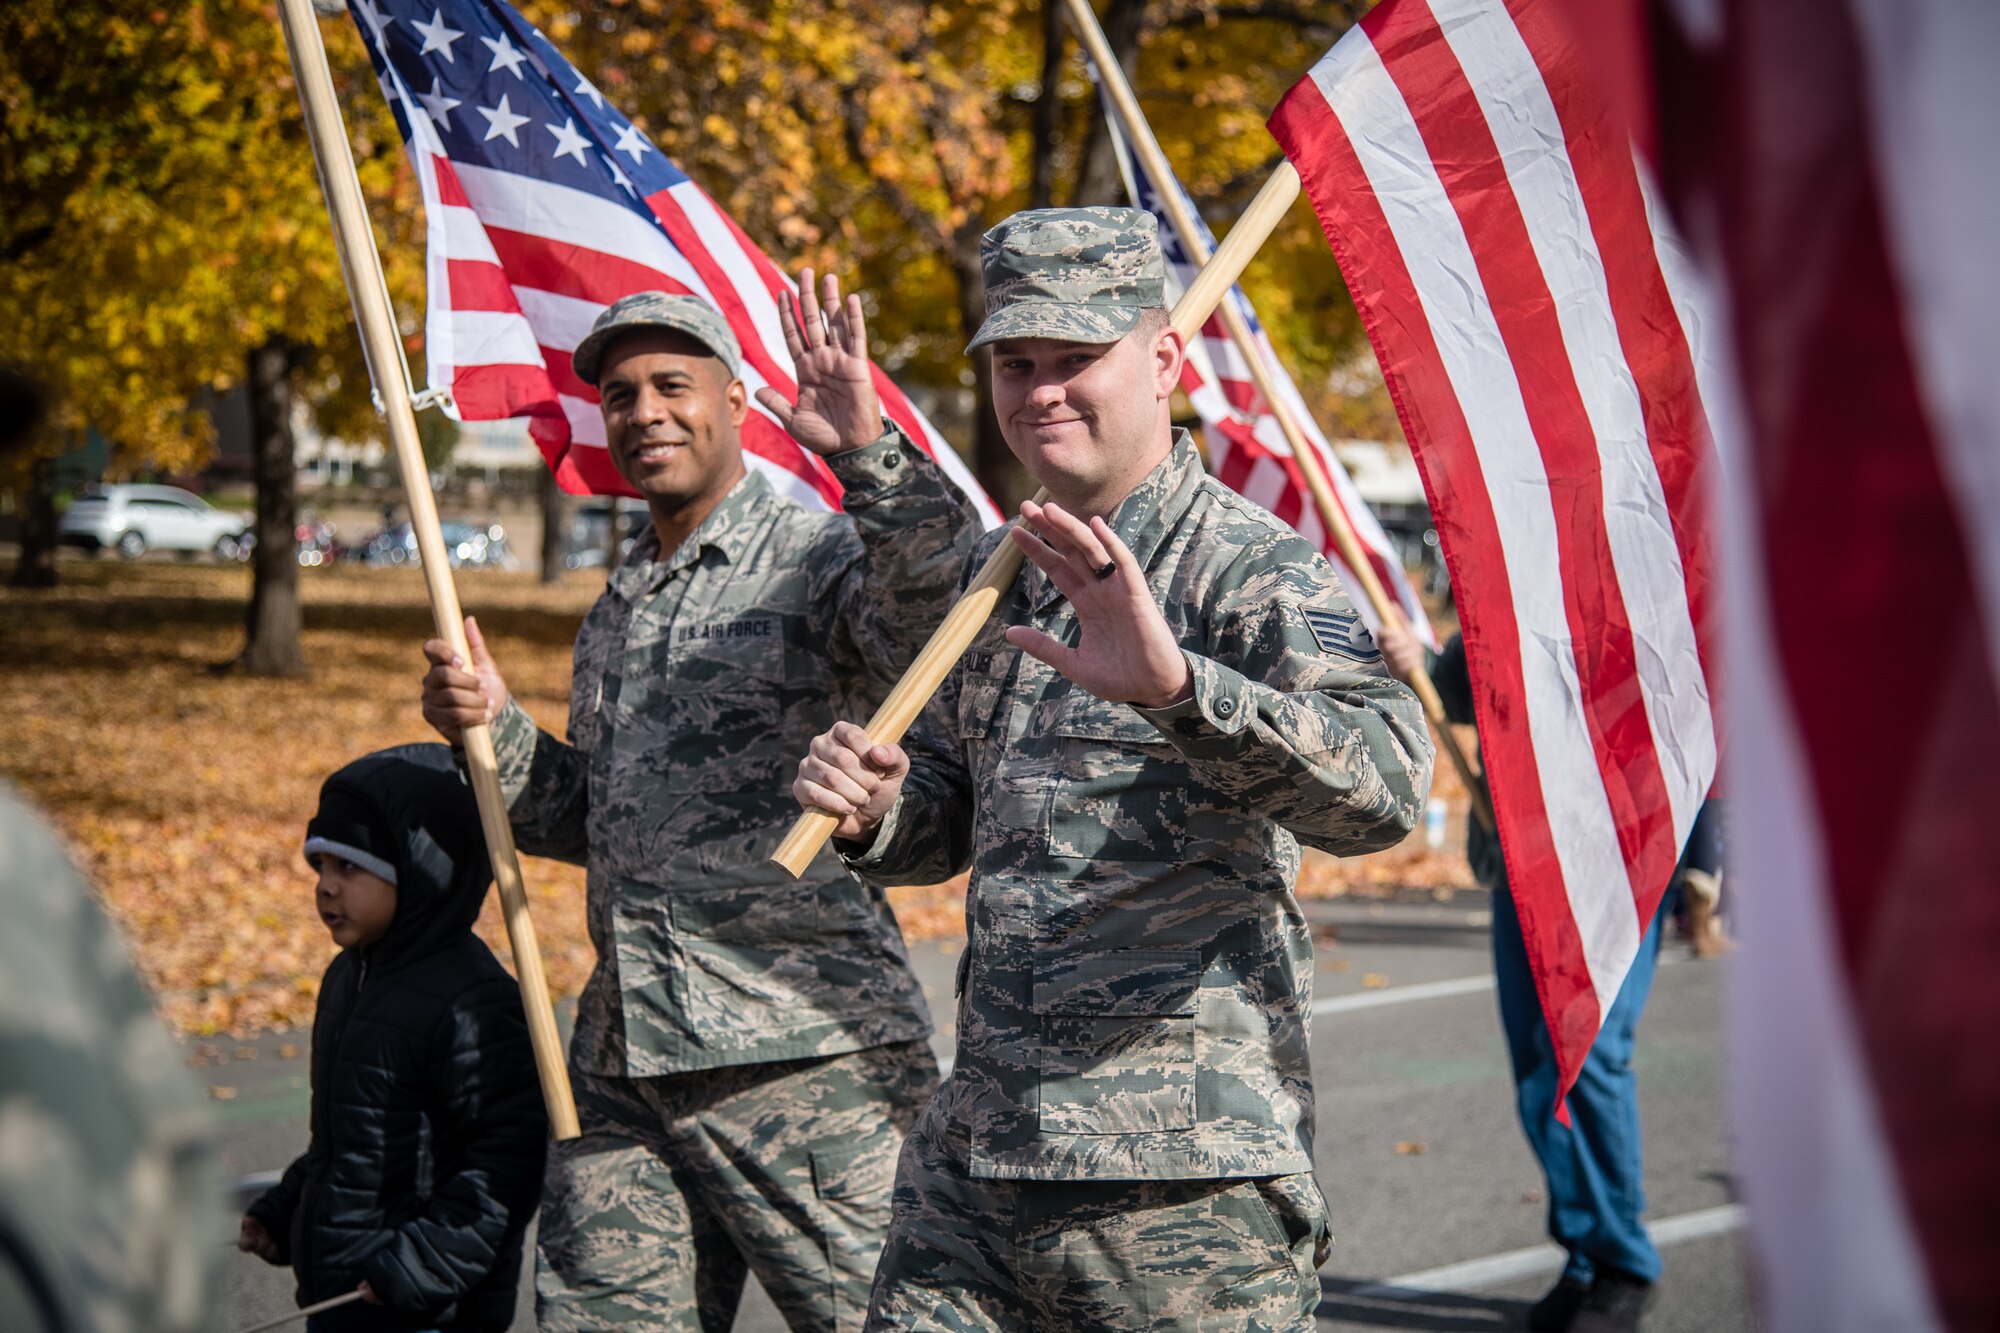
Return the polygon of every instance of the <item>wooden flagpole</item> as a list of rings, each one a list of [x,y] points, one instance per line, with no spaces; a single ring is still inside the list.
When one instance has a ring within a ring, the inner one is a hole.
[[[875,743],[897,743],[941,685],[1019,572],[1024,555],[1012,540],[1003,540],[865,727]],[[1300,190],[1300,177],[1288,161],[1270,177],[1172,312],[1172,324],[1185,340],[1192,337],[1280,221]],[[819,811],[801,814],[771,859],[796,877],[800,876],[830,836],[839,821]],[[1034,497],[1039,504],[1047,499],[1046,490]]]
[[[1255,388],[1280,425],[1328,532],[1382,622],[1402,614],[1383,586],[1332,487],[1316,447],[1306,437],[1287,400],[1278,393],[1273,372],[1240,310],[1232,302],[1220,301],[1216,310],[1249,369]],[[1103,81],[1129,142],[1191,260],[1205,266],[1210,258],[1208,245],[1088,0],[1066,0],[1071,21]],[[1459,742],[1427,671],[1419,669],[1411,681],[1433,730],[1468,790],[1475,815],[1490,829],[1494,827],[1489,794],[1483,777]]]
[[[301,1308],[286,1315],[237,1331],[237,1333],[266,1333],[284,1326],[326,1311],[344,1306],[362,1299],[362,1292],[358,1288],[354,1291]]]
[[[405,491],[437,633],[467,662],[471,658],[411,402],[411,387],[372,232],[316,20],[308,0],[278,0],[281,19],[359,331]],[[501,901],[545,1103],[556,1140],[574,1139],[580,1132],[564,1058],[497,768],[497,757],[488,726],[466,728],[464,750]]]

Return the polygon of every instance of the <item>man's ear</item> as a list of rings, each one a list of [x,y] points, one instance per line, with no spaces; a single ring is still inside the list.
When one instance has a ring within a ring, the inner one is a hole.
[[[1185,354],[1185,344],[1180,333],[1170,323],[1162,329],[1154,350],[1156,374],[1156,393],[1161,400],[1170,397],[1180,381]]]
[[[748,392],[741,378],[732,378],[727,386],[725,393],[729,408],[729,419],[734,426],[740,429],[746,420],[749,409]]]

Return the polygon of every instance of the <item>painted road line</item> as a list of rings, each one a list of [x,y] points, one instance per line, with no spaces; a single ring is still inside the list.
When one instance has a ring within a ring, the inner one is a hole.
[[[1531,1276],[1558,1273],[1568,1258],[1563,1250],[1550,1242],[1536,1246],[1406,1274],[1379,1282],[1348,1287],[1337,1293],[1340,1298],[1393,1299],[1431,1293],[1471,1293],[1505,1285]],[[1741,1205],[1728,1204],[1646,1223],[1654,1244],[1660,1248],[1734,1232],[1742,1227],[1746,1216]]]
[[[1315,1017],[1359,1011],[1404,1003],[1479,993],[1492,990],[1496,984],[1495,974],[1485,973],[1477,975],[1432,982],[1390,987],[1325,998],[1314,1002],[1311,1011]],[[1674,954],[1659,958],[1659,967],[1672,966],[1686,960]]]
[[[1311,1013],[1317,1017],[1425,1000],[1471,994],[1492,990],[1496,983],[1494,974],[1488,973],[1475,976],[1384,988],[1325,998],[1313,1002]]]

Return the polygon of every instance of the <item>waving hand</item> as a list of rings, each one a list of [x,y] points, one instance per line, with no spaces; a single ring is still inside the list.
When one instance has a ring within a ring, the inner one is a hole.
[[[1024,521],[1009,534],[1067,598],[1081,626],[1081,641],[1073,648],[1034,628],[1015,626],[1006,631],[1007,640],[1102,699],[1160,708],[1184,698],[1191,687],[1190,670],[1135,557],[1101,517],[1086,524],[1056,505],[1025,502],[1021,511]]]
[[[830,274],[823,278],[824,299],[815,291],[813,270],[805,269],[798,279],[798,304],[803,312],[803,328],[794,315],[791,301],[779,302],[781,325],[797,376],[798,394],[796,405],[768,386],[757,391],[758,401],[773,413],[801,446],[824,456],[867,445],[883,434],[882,415],[868,360],[865,320],[859,295],[849,294],[843,305],[837,278]]]

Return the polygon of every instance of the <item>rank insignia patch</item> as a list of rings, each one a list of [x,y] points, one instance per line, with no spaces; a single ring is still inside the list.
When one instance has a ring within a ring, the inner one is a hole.
[[[1379,659],[1379,650],[1370,632],[1357,615],[1351,613],[1343,614],[1327,610],[1310,608],[1303,611],[1304,618],[1323,652],[1360,661],[1373,661]]]

